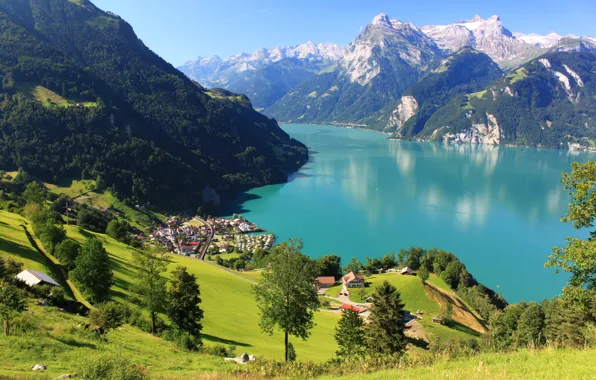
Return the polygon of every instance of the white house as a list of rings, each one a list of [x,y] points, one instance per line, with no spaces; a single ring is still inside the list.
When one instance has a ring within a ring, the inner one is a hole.
[[[36,271],[30,270],[24,270],[16,276],[19,280],[27,284],[28,286],[33,287],[37,285],[44,284],[61,287],[58,283],[48,275],[44,273]]]
[[[413,275],[414,273],[414,272],[411,268],[407,267],[406,267],[402,269],[401,272],[402,275]]]

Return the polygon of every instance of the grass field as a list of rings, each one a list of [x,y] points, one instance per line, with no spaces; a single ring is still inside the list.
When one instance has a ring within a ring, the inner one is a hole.
[[[365,378],[371,379],[386,380],[399,378],[414,379],[514,379],[571,379],[575,380],[584,379],[594,379],[596,375],[596,349],[578,350],[564,350],[546,349],[538,351],[525,350],[509,353],[486,353],[468,359],[444,360],[431,366],[410,368],[398,371],[389,371],[370,374]]]
[[[27,220],[15,214],[6,212],[0,210],[0,255],[11,258],[24,264],[24,269],[29,269],[44,272],[54,276],[58,280],[58,276],[54,273],[57,269],[52,262],[38,252],[31,244],[22,226],[28,224]]]
[[[97,102],[91,102],[71,100],[67,99],[51,90],[45,87],[31,83],[18,83],[18,89],[26,95],[35,99],[45,107],[57,106],[60,107],[69,107],[73,103],[81,103],[85,107],[97,107]]]
[[[202,306],[205,311],[204,336],[206,342],[234,344],[241,350],[260,356],[271,358],[281,358],[283,354],[283,337],[280,333],[269,336],[261,332],[258,325],[258,310],[255,304],[250,281],[242,277],[241,272],[237,275],[211,264],[187,257],[174,255],[169,271],[180,265],[185,265],[190,273],[195,274],[201,287]],[[293,341],[299,358],[304,360],[323,361],[331,358],[336,348],[333,332],[339,316],[335,314],[319,312],[315,315],[317,324],[310,339],[305,342],[298,340]],[[112,298],[122,302],[129,302],[129,290],[133,283],[136,271],[132,261],[132,248],[101,234],[94,234],[102,241],[112,260],[116,284],[112,288]],[[67,227],[68,236],[78,241],[82,242],[92,234],[75,226]]]
[[[198,378],[204,372],[223,371],[234,366],[224,362],[222,358],[201,354],[181,351],[172,344],[130,326],[125,325],[120,329],[109,332],[105,341],[89,335],[76,327],[80,323],[88,323],[86,318],[61,312],[54,308],[37,306],[31,303],[22,323],[35,328],[35,335],[24,332],[18,336],[2,337],[0,341],[0,378],[31,378],[50,379],[68,373],[75,373],[82,359],[96,357],[100,355],[125,356],[137,363],[149,367],[149,372],[152,378]],[[31,366],[41,362],[48,366],[48,370],[42,374],[31,371]]]
[[[477,330],[482,330],[481,324],[477,320],[477,316],[472,311],[465,311],[470,307],[459,308],[456,303],[445,297],[430,297],[434,295],[431,288],[423,285],[419,278],[415,276],[406,276],[395,273],[366,276],[366,282],[370,284],[365,289],[364,296],[360,297],[360,289],[354,288],[350,290],[350,301],[358,303],[364,303],[366,298],[373,294],[377,286],[386,281],[395,286],[401,293],[401,298],[405,305],[405,309],[413,313],[419,310],[423,312],[421,323],[426,333],[444,338],[460,338],[465,339],[478,336],[478,332],[472,330],[461,324],[456,323],[452,328],[442,325],[432,323],[431,319],[439,314],[441,307],[434,299],[441,299],[444,304],[451,303],[454,307],[458,320],[474,323]],[[456,297],[443,280],[433,274],[428,281],[433,286],[453,295],[457,302],[465,306],[465,303]],[[343,286],[339,285],[328,289],[327,294],[335,298]]]
[[[507,75],[507,77],[510,81],[511,85],[527,77],[527,73],[526,69],[523,67]]]
[[[57,184],[52,184],[46,183],[44,184],[48,190],[56,194],[63,194],[75,199],[77,203],[85,204],[98,209],[103,208],[109,208],[115,215],[124,219],[131,225],[142,231],[147,231],[147,227],[155,220],[165,221],[166,216],[162,214],[150,211],[144,208],[137,208],[131,207],[118,199],[109,191],[100,194],[93,191],[95,188],[95,180],[72,180],[65,183]],[[190,223],[201,223],[194,220]]]

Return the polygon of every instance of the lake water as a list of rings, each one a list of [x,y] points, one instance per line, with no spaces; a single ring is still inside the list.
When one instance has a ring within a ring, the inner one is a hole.
[[[564,236],[583,236],[559,219],[565,214],[569,197],[560,184],[561,173],[569,170],[572,161],[586,162],[595,155],[562,150],[388,141],[385,135],[373,132],[312,125],[285,125],[284,130],[307,145],[311,153],[311,160],[285,184],[254,189],[226,206],[226,212],[240,212],[251,221],[277,235],[279,241],[297,237],[304,239],[305,253],[315,258],[330,253],[340,255],[344,264],[352,258],[376,257],[411,246],[436,247],[455,253],[479,281],[503,294],[509,302],[538,300],[558,294],[568,278],[563,274],[556,275],[543,266],[554,245],[565,245]]]

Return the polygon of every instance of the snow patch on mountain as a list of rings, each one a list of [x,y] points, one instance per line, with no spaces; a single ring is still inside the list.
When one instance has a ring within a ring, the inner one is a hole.
[[[566,64],[563,64],[563,66],[567,72],[569,74],[573,77],[576,82],[580,87],[584,87],[584,83],[580,76],[575,72],[569,68]]]

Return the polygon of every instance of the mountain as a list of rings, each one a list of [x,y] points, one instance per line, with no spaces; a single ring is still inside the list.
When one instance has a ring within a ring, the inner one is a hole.
[[[397,136],[414,136],[420,132],[430,117],[441,107],[448,103],[454,96],[479,91],[502,76],[502,72],[496,63],[485,54],[470,48],[464,48],[444,60],[440,67],[428,74],[406,91],[392,112],[384,132],[395,131]]]
[[[192,81],[154,53],[135,34],[132,27],[117,15],[104,12],[87,0],[0,0],[0,77],[2,85],[0,93],[0,168],[13,170],[19,167],[44,180],[53,182],[71,179],[92,178],[97,180],[98,187],[111,187],[116,194],[134,204],[154,204],[166,208],[194,207],[209,200],[217,203],[220,193],[287,180],[286,172],[297,168],[307,160],[306,148],[283,132],[275,121],[255,112],[246,97],[223,90],[209,91]]]
[[[317,74],[294,88],[264,112],[284,122],[351,122],[368,126],[381,125],[381,120],[386,120],[391,110],[388,106],[397,101],[403,92],[423,75],[438,66],[444,54],[434,42],[418,28],[411,23],[392,20],[385,14],[380,14],[362,32],[355,41],[348,46],[345,54],[335,67]]]
[[[589,45],[588,49],[596,48],[590,38],[582,39],[575,35],[562,36],[554,32],[547,35],[513,33],[504,27],[499,17],[495,15],[487,19],[483,19],[478,15],[467,21],[461,21],[448,25],[433,25],[420,27],[444,51],[454,52],[466,46],[472,47],[487,54],[504,69],[510,69],[515,68],[524,63],[562,45],[571,44],[577,47],[579,44]]]
[[[255,107],[262,108],[270,106],[285,94],[291,88],[322,70],[332,65],[344,55],[345,49],[339,45],[328,43],[315,44],[310,41],[304,44],[290,47],[278,47],[271,49],[260,49],[251,54],[239,54],[223,60],[217,56],[210,58],[204,58],[200,57],[193,61],[188,62],[179,68],[183,73],[207,87],[218,87],[248,95]]]
[[[493,144],[509,144],[550,147],[592,148],[596,146],[596,56],[594,52],[573,51],[569,52],[551,52],[531,61],[480,91],[457,96],[430,116],[422,128],[398,131],[394,137],[423,139],[439,141]]]

